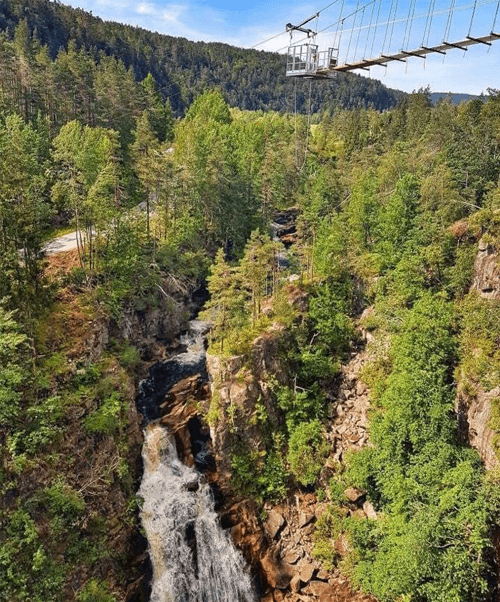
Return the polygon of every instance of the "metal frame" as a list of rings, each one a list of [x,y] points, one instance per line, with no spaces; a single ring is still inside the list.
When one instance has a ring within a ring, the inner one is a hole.
[[[319,79],[330,79],[336,76],[335,70],[338,64],[338,49],[330,48],[326,51],[318,51],[318,45],[309,43],[289,47],[287,57],[286,76]]]

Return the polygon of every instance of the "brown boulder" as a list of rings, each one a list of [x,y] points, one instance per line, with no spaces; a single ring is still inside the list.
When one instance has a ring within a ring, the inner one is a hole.
[[[293,593],[297,593],[300,591],[301,587],[301,580],[299,576],[298,575],[294,575],[294,576],[291,580],[290,584],[290,588]]]
[[[268,552],[261,560],[261,566],[267,581],[271,588],[280,590],[285,589],[289,586],[290,582],[295,571],[293,567],[281,561],[277,560]]]
[[[330,577],[331,576],[329,572],[323,569],[320,569],[317,574],[316,577],[316,579],[324,581],[328,581]]]
[[[303,589],[303,593],[314,596],[318,597],[323,602],[330,602],[335,600],[335,590],[333,586],[328,583],[321,581],[312,581],[307,587]]]
[[[479,291],[482,297],[487,298],[496,299],[500,298],[500,268],[498,264],[498,254],[495,248],[491,246],[481,238],[478,246],[478,250],[474,266],[473,280],[471,289]]]
[[[314,518],[316,518],[314,514],[306,513],[302,513],[301,511],[299,521],[299,527],[302,528],[308,525],[316,519]]]
[[[467,398],[463,393],[459,395],[457,401],[458,424],[460,437],[470,445],[478,450],[480,456],[484,463],[487,470],[491,470],[498,466],[499,462],[495,449],[495,432],[490,426],[490,420],[492,409],[492,405],[497,402],[500,395],[500,386],[488,392],[479,387],[476,394],[472,399]]]
[[[287,563],[292,565],[296,563],[301,558],[301,554],[298,551],[294,550],[290,550],[283,556],[283,560]]]
[[[299,566],[299,575],[302,582],[306,584],[310,582],[313,576],[315,568],[311,563],[306,560],[302,560]]]
[[[350,546],[348,541],[345,535],[341,534],[335,541],[334,545],[334,549],[340,554],[344,554],[348,552],[350,550]]]
[[[286,523],[285,519],[280,512],[274,509],[269,512],[268,517],[264,525],[266,531],[270,538],[272,539],[276,538],[279,533]]]
[[[377,520],[378,517],[376,512],[373,506],[370,502],[366,501],[363,505],[363,510],[365,514],[368,518],[373,520]]]
[[[362,491],[358,489],[353,487],[350,487],[343,492],[345,496],[350,502],[355,503],[359,502],[365,495],[366,494]]]

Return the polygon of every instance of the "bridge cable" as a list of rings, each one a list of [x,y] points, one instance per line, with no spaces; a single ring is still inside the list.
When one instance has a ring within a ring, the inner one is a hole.
[[[477,4],[477,0],[475,0],[471,16],[470,24],[469,29],[468,36],[470,36],[472,31],[473,22],[476,10]]]
[[[284,31],[256,44],[254,46],[250,47],[250,49],[254,49],[261,45],[262,45],[279,37],[288,33],[288,31]]]
[[[373,36],[371,48],[370,53],[371,56],[373,56],[373,51],[376,37],[377,27],[378,29],[380,15],[382,0],[379,0],[379,4],[378,9],[376,23]]]
[[[411,0],[409,6],[408,15],[405,26],[405,29],[402,46],[402,49],[408,48],[410,41],[412,25],[412,21],[413,17],[412,8],[414,10],[416,0]],[[405,66],[405,74],[407,74],[408,70],[409,61],[406,59]]]
[[[311,120],[311,115],[312,93],[312,79],[310,79],[309,84],[309,90],[308,111],[307,128],[306,139],[306,143],[305,147],[303,169],[306,163],[309,143],[310,134]]]
[[[494,18],[492,27],[491,32],[493,34],[495,29],[497,17],[498,15],[500,4],[500,0],[497,3],[497,5]],[[487,52],[489,53],[491,49],[491,46],[488,46]]]
[[[356,14],[377,0],[370,0],[367,4],[360,8],[354,11],[342,19],[338,20],[331,24],[316,32],[316,34],[322,33],[338,24],[339,22],[342,23],[344,22],[352,16]],[[296,45],[303,41],[307,41],[307,37],[297,40]],[[275,51],[280,52],[287,49],[289,47],[287,46]],[[348,30],[341,30],[344,31],[350,31]]]
[[[334,4],[335,4],[340,1],[338,0],[333,0],[332,2],[318,11],[317,12],[318,15],[322,12],[329,8]]]
[[[413,21],[416,5],[416,0],[411,0],[409,6],[408,17],[406,23],[405,31],[404,35],[402,48],[408,48],[410,44]]]
[[[449,13],[448,14],[447,23],[445,28],[445,32],[443,40],[444,42],[449,36],[450,31],[452,22],[454,9],[456,0],[451,0],[450,5]]]
[[[344,62],[347,63],[348,61],[351,43],[357,18],[357,14],[359,5],[359,0],[357,0],[356,10],[354,14],[354,18],[353,25],[351,29],[348,46],[347,49],[346,57]]]
[[[259,46],[264,44],[277,38],[288,33],[288,31],[284,31],[268,38],[265,40],[258,43],[251,47],[250,48],[250,49],[254,49]],[[333,5],[340,1],[341,0],[334,0],[319,10],[316,14],[316,18],[318,17],[320,13],[331,7]]]
[[[396,0],[394,15],[393,20],[390,37],[389,42],[388,51],[390,54],[390,50],[392,42],[393,35],[395,23],[397,18],[397,9],[398,11],[399,0]]]
[[[342,34],[342,29],[339,36],[339,32],[340,24],[343,23],[343,19],[341,22],[340,18],[337,22],[337,27],[335,32],[334,43],[334,44],[338,50],[340,47],[340,42]],[[345,1],[346,0],[342,0],[342,3],[340,13],[341,17],[344,9]]]
[[[447,21],[444,34],[443,41],[444,42],[448,39],[450,34],[453,17],[454,12],[455,8],[455,4],[456,0],[451,0],[450,5]],[[446,54],[443,55],[442,63],[444,64],[446,58]]]
[[[317,34],[322,33],[335,26],[343,23],[352,16],[378,0],[371,0],[365,4],[345,17],[330,24],[318,31]],[[454,12],[462,12],[468,10],[473,7],[473,3],[465,5],[459,5],[454,8]],[[434,16],[448,14],[449,8],[441,10],[432,10],[431,21]],[[496,0],[476,0],[477,6],[496,4]],[[429,19],[429,13],[421,13],[416,15],[415,15],[413,20],[424,18]],[[406,17],[404,18],[396,19],[393,23],[403,23],[406,21]],[[391,20],[378,23],[378,25],[385,25],[389,24],[392,25],[393,21]],[[280,52],[287,49],[288,45],[279,49],[275,52]],[[307,41],[307,36],[296,42],[297,44],[303,41]],[[341,33],[349,32],[349,28],[341,31]],[[432,5],[436,5],[434,1]],[[366,25],[365,29],[369,27]]]
[[[392,17],[393,4],[393,0],[391,0],[390,10],[385,33],[384,38],[384,40],[382,46],[382,54],[384,53],[385,49],[386,41],[391,19]]]
[[[297,124],[297,78],[293,78],[294,80],[294,127],[295,149],[295,164],[298,169],[298,147]]]
[[[362,12],[361,15],[361,22],[360,26],[358,30],[358,35],[355,48],[353,59],[354,62],[356,59],[358,47],[360,35],[363,24],[364,16],[366,7],[364,7]]]
[[[424,31],[424,37],[425,45],[428,46],[429,44],[429,40],[432,27],[432,23],[434,15],[435,1],[436,0],[432,0],[432,1],[429,6],[429,10],[427,18],[426,25]]]
[[[495,14],[492,27],[491,33],[494,33],[495,28],[498,14],[500,5],[500,0],[497,3],[496,11]]]
[[[495,13],[491,31],[491,34],[493,34],[495,29],[497,17],[498,15],[500,4],[500,0],[497,3],[497,5]],[[491,49],[491,44],[487,49],[487,53],[489,54]]]
[[[402,45],[402,49],[406,47],[406,41],[408,30],[409,25],[410,23],[410,19],[411,11],[413,3],[413,0],[411,0],[409,5],[408,12],[408,16],[406,20],[405,28]]]
[[[372,9],[370,19],[370,23],[367,34],[365,46],[362,58],[366,58],[366,54],[372,26],[374,13],[375,7],[375,3],[372,4]]]

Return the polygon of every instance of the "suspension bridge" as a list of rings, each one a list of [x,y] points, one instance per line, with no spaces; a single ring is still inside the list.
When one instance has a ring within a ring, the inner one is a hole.
[[[366,2],[359,0],[335,0],[298,24],[287,23],[284,31],[270,39],[289,34],[289,44],[278,50],[287,56],[286,75],[291,77],[313,79],[332,79],[337,73],[361,70],[369,72],[372,67],[386,67],[391,63],[409,63],[415,60],[426,60],[429,55],[445,56],[451,52],[466,52],[472,46],[481,45],[489,49],[500,37],[500,0],[477,0],[463,4],[458,0],[373,0]]]

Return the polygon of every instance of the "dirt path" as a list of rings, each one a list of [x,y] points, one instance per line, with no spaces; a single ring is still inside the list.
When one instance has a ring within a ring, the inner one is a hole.
[[[47,243],[43,248],[46,255],[53,255],[58,253],[65,252],[73,250],[77,248],[77,235],[76,231],[64,235],[54,239]]]

